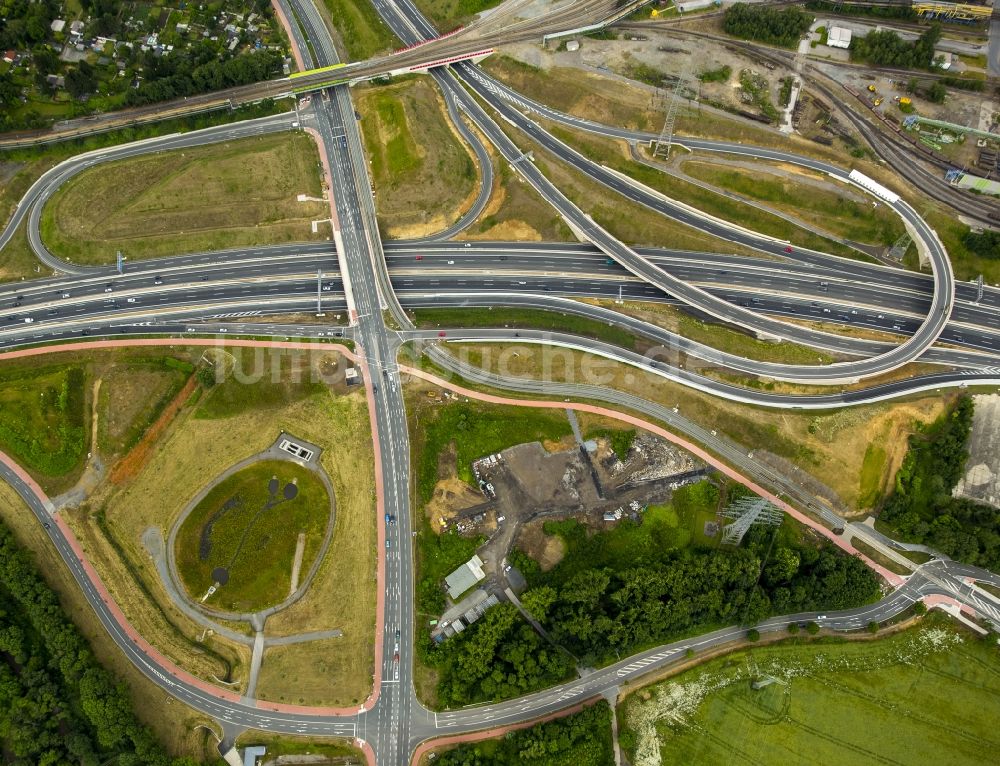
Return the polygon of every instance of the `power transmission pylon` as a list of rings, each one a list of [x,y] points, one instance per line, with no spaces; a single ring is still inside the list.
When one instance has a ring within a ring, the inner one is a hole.
[[[676,117],[682,101],[684,90],[689,87],[690,77],[690,63],[685,63],[677,77],[671,97],[667,107],[664,125],[660,135],[654,146],[654,157],[662,154],[665,158],[669,157]]]
[[[888,253],[888,257],[893,260],[898,261],[902,260],[907,250],[912,242],[912,238],[908,232],[904,232],[896,241],[890,249]]]
[[[749,528],[755,524],[777,526],[782,522],[783,514],[768,501],[759,497],[744,497],[736,500],[720,513],[722,517],[734,520],[732,524],[727,525],[723,530],[722,543],[738,545]]]

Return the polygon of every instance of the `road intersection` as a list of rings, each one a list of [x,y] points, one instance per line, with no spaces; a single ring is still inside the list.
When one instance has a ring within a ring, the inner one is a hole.
[[[607,388],[505,378],[464,366],[439,348],[440,331],[416,331],[404,308],[422,305],[494,305],[529,273],[534,281],[512,306],[566,309],[560,294],[577,295],[576,272],[591,280],[606,257],[617,272],[602,284],[674,300],[751,331],[823,347],[824,342],[855,358],[827,366],[765,366],[646,328],[620,314],[615,322],[659,339],[662,344],[740,371],[810,384],[851,381],[878,374],[923,357],[965,369],[829,395],[775,395],[719,383],[665,361],[658,362],[592,339],[511,329],[447,329],[448,340],[561,344],[613,358],[718,395],[781,407],[834,407],[889,398],[917,390],[970,383],[1000,384],[1000,363],[991,349],[997,293],[989,290],[984,306],[971,306],[967,288],[956,290],[947,256],[932,230],[902,201],[894,206],[920,241],[932,264],[932,279],[899,273],[883,275],[891,289],[870,297],[873,302],[897,301],[893,322],[907,322],[908,339],[899,344],[871,343],[801,330],[776,318],[804,311],[815,281],[804,269],[834,268],[822,253],[796,253],[799,289],[770,302],[726,298],[745,291],[735,284],[712,290],[710,269],[792,284],[797,277],[769,272],[735,258],[698,254],[705,264],[696,276],[690,256],[629,249],[595,224],[523,157],[518,147],[451,74],[432,69],[453,114],[461,109],[510,163],[591,242],[591,247],[474,246],[416,243],[402,244],[384,253],[378,233],[365,156],[346,85],[324,90],[300,117],[318,139],[330,189],[336,246],[303,246],[193,255],[137,267],[121,278],[102,268],[69,266],[47,251],[38,232],[43,203],[66,179],[102,160],[292,128],[289,114],[101,151],[56,167],[30,189],[0,239],[3,246],[21,222],[27,221],[31,246],[46,265],[76,278],[59,277],[0,290],[24,322],[0,324],[0,348],[100,334],[166,333],[206,345],[217,341],[189,336],[210,330],[285,336],[293,330],[254,323],[219,323],[225,313],[300,311],[315,304],[315,266],[326,272],[331,287],[327,303],[349,314],[349,328],[296,327],[296,336],[350,336],[357,351],[331,345],[360,366],[365,380],[375,448],[377,518],[389,513],[399,521],[390,528],[379,524],[378,620],[373,694],[358,710],[304,708],[246,699],[198,680],[171,663],[133,631],[43,491],[6,456],[0,454],[0,471],[48,528],[50,537],[106,628],[132,662],[165,691],[222,722],[228,737],[247,728],[295,734],[348,736],[360,741],[372,763],[406,764],[418,743],[431,737],[522,722],[576,705],[671,664],[690,651],[701,651],[740,639],[746,629],[733,627],[652,649],[553,688],[515,700],[442,713],[429,712],[416,697],[413,685],[413,575],[409,499],[409,446],[401,376],[422,373],[400,367],[396,357],[402,343],[423,341],[433,362],[472,381],[539,397],[523,405],[564,407],[563,398],[597,401],[628,410],[637,425],[669,435],[675,428],[706,448],[704,458],[780,503],[765,487],[781,491],[826,524],[801,517],[826,533],[841,521],[777,472],[754,462],[745,452],[659,404]],[[464,62],[454,67],[465,83],[510,125],[609,188],[653,210],[789,261],[785,245],[687,210],[608,173],[554,138],[511,104],[527,105]],[[945,599],[1000,625],[997,600],[969,585],[969,579],[1000,583],[992,573],[946,561],[931,561],[906,579],[881,571],[894,589],[875,605],[827,614],[822,627],[846,631],[891,618],[922,598]],[[330,66],[337,61],[331,37],[310,0],[279,2],[303,66]],[[415,47],[436,33],[408,1],[375,3],[399,37]],[[704,141],[701,149],[796,162],[801,157]],[[484,250],[508,265],[502,285],[480,273]],[[932,346],[942,333],[958,331],[975,337],[966,351]],[[818,613],[775,617],[757,627],[762,632],[784,630],[789,623],[819,619]],[[866,287],[845,283],[840,275],[836,296],[849,312]],[[415,246],[434,259],[435,267],[418,274],[407,267]],[[539,258],[567,258],[553,277],[538,274]],[[126,303],[108,306],[104,285],[110,278]],[[437,261],[480,258],[450,271]],[[8,352],[5,356],[56,351],[51,347]],[[308,348],[313,344],[277,341],[276,348]],[[846,181],[846,171],[824,165],[824,171]],[[193,275],[207,273],[213,278],[200,287]],[[870,278],[878,268],[852,264]],[[587,315],[607,322],[609,315],[595,309]],[[386,327],[385,312],[402,331]],[[227,338],[229,344],[251,344],[255,341]],[[489,396],[462,388],[471,399]],[[178,342],[123,340],[127,344]],[[398,659],[386,647],[399,643]],[[126,301],[139,296],[141,309]]]

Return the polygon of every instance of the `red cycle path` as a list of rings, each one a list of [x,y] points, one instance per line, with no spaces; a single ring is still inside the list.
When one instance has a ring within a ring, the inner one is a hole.
[[[743,484],[802,523],[814,529],[849,554],[856,555],[893,585],[903,584],[904,579],[876,564],[833,533],[699,447],[655,424],[632,415],[590,404],[544,400],[525,400],[489,394],[463,387],[416,368],[400,366],[400,371],[471,399],[498,404],[536,408],[574,409],[619,420],[651,432],[691,452],[727,476]],[[180,340],[169,338],[139,338],[68,343],[10,351],[0,354],[0,361],[55,353],[128,347],[250,347],[290,350],[333,350],[361,366],[366,382],[371,379],[365,358],[340,344],[256,340],[233,338],[193,338]],[[96,571],[86,558],[78,540],[65,522],[57,516],[53,518],[64,534],[86,575],[122,629],[143,652],[177,679],[221,700],[240,702],[240,695],[217,687],[188,673],[161,654],[139,635],[108,592]],[[378,524],[377,599],[374,684],[372,693],[360,709],[370,710],[378,700],[381,683],[381,659],[383,655],[385,558],[383,552],[385,529]],[[379,519],[385,509],[374,395],[370,387],[365,385],[374,450],[376,496]],[[357,714],[359,708],[312,707],[255,701],[257,709],[316,716]],[[414,762],[434,744],[484,740],[546,719],[424,742],[414,752]],[[29,474],[7,455],[0,451],[0,460],[21,478],[44,504],[50,505],[50,499]],[[374,765],[374,754],[368,742],[358,741],[369,762]],[[580,710],[586,703],[552,714],[549,719]]]

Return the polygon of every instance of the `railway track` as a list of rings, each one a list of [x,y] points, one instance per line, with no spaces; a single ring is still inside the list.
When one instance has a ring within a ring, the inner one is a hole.
[[[861,104],[863,96],[836,82],[807,62],[801,73],[811,88],[826,98],[833,109],[838,110],[870,146],[879,158],[892,165],[893,169],[908,182],[935,200],[944,204],[956,211],[985,225],[996,226],[1000,223],[1000,205],[957,190],[943,180],[943,171],[955,168],[953,164],[919,147],[917,142],[911,142],[895,127],[882,118],[875,116],[888,132],[882,131],[864,116],[851,109],[841,93],[835,93],[833,88],[845,91]],[[796,54],[708,33],[675,29],[678,37],[690,37],[708,40],[729,46],[765,62],[792,68]],[[941,169],[941,176],[936,175],[921,164],[920,159]],[[616,24],[614,28],[635,29],[644,25],[635,23]]]

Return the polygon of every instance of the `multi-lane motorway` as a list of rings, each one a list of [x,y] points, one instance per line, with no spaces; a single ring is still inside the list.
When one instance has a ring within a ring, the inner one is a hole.
[[[395,515],[397,525],[379,525],[379,620],[374,693],[358,711],[270,710],[254,701],[214,693],[174,670],[132,634],[58,521],[46,529],[109,632],[135,664],[166,691],[223,722],[229,735],[244,728],[314,735],[335,734],[363,739],[374,762],[403,765],[420,739],[531,719],[606,691],[668,664],[686,652],[724,644],[742,633],[735,627],[664,646],[528,698],[442,714],[428,712],[416,698],[412,684],[413,572],[408,501],[409,445],[396,353],[403,343],[425,342],[438,365],[501,388],[553,397],[598,400],[639,413],[690,435],[747,475],[758,477],[835,526],[839,521],[780,473],[754,463],[745,451],[655,402],[597,386],[505,378],[466,367],[440,350],[441,341],[521,342],[565,345],[605,356],[714,394],[775,407],[838,407],[941,386],[1000,382],[998,291],[954,284],[946,254],[932,231],[905,203],[886,200],[902,216],[932,264],[931,277],[805,252],[696,212],[606,171],[559,142],[522,112],[531,111],[561,122],[579,122],[521,98],[469,64],[456,67],[466,85],[515,130],[616,193],[709,233],[769,254],[772,259],[628,248],[594,223],[541,174],[485,110],[449,72],[433,70],[454,119],[461,109],[508,161],[589,241],[588,245],[403,242],[382,249],[365,157],[347,87],[324,90],[308,107],[274,117],[90,153],[56,167],[29,190],[0,239],[3,246],[19,223],[27,222],[32,249],[60,276],[0,288],[0,348],[95,335],[222,332],[352,338],[367,385],[375,444],[378,516]],[[109,159],[292,128],[292,121],[317,133],[331,184],[336,241],[183,256],[128,266],[126,274],[64,263],[46,250],[38,230],[42,206],[56,189],[79,171]],[[712,349],[611,310],[571,300],[582,296],[675,302],[758,334],[798,341],[837,355],[833,365],[798,367],[762,363]],[[636,354],[592,338],[508,328],[416,330],[407,308],[502,305],[573,313],[643,335],[663,353]],[[965,577],[997,583],[995,575],[948,562],[932,562],[876,605],[826,616],[825,627],[848,630],[895,615],[918,598],[934,595],[957,599],[985,618],[1000,622],[996,603],[963,584]],[[718,382],[674,355],[734,371],[810,383],[855,380],[889,370],[916,359],[956,369],[833,394],[780,395]],[[331,36],[310,0],[281,0],[291,37],[306,67],[336,64]],[[379,0],[374,5],[401,39],[414,46],[436,34],[409,1]],[[312,312],[319,301],[325,312],[343,312],[348,327],[274,324],[269,315]],[[52,518],[42,493],[2,462],[0,473],[23,496],[41,522]],[[716,142],[700,142],[698,149],[816,165],[793,155]],[[472,210],[439,238],[450,236],[476,217],[489,196],[489,156],[477,140],[470,141],[487,180]],[[868,340],[781,321],[790,317],[889,333],[884,340]],[[782,630],[788,622],[817,618],[815,614],[773,618],[761,630]],[[823,165],[819,169],[847,183],[845,171]],[[386,328],[386,311],[401,330]]]

